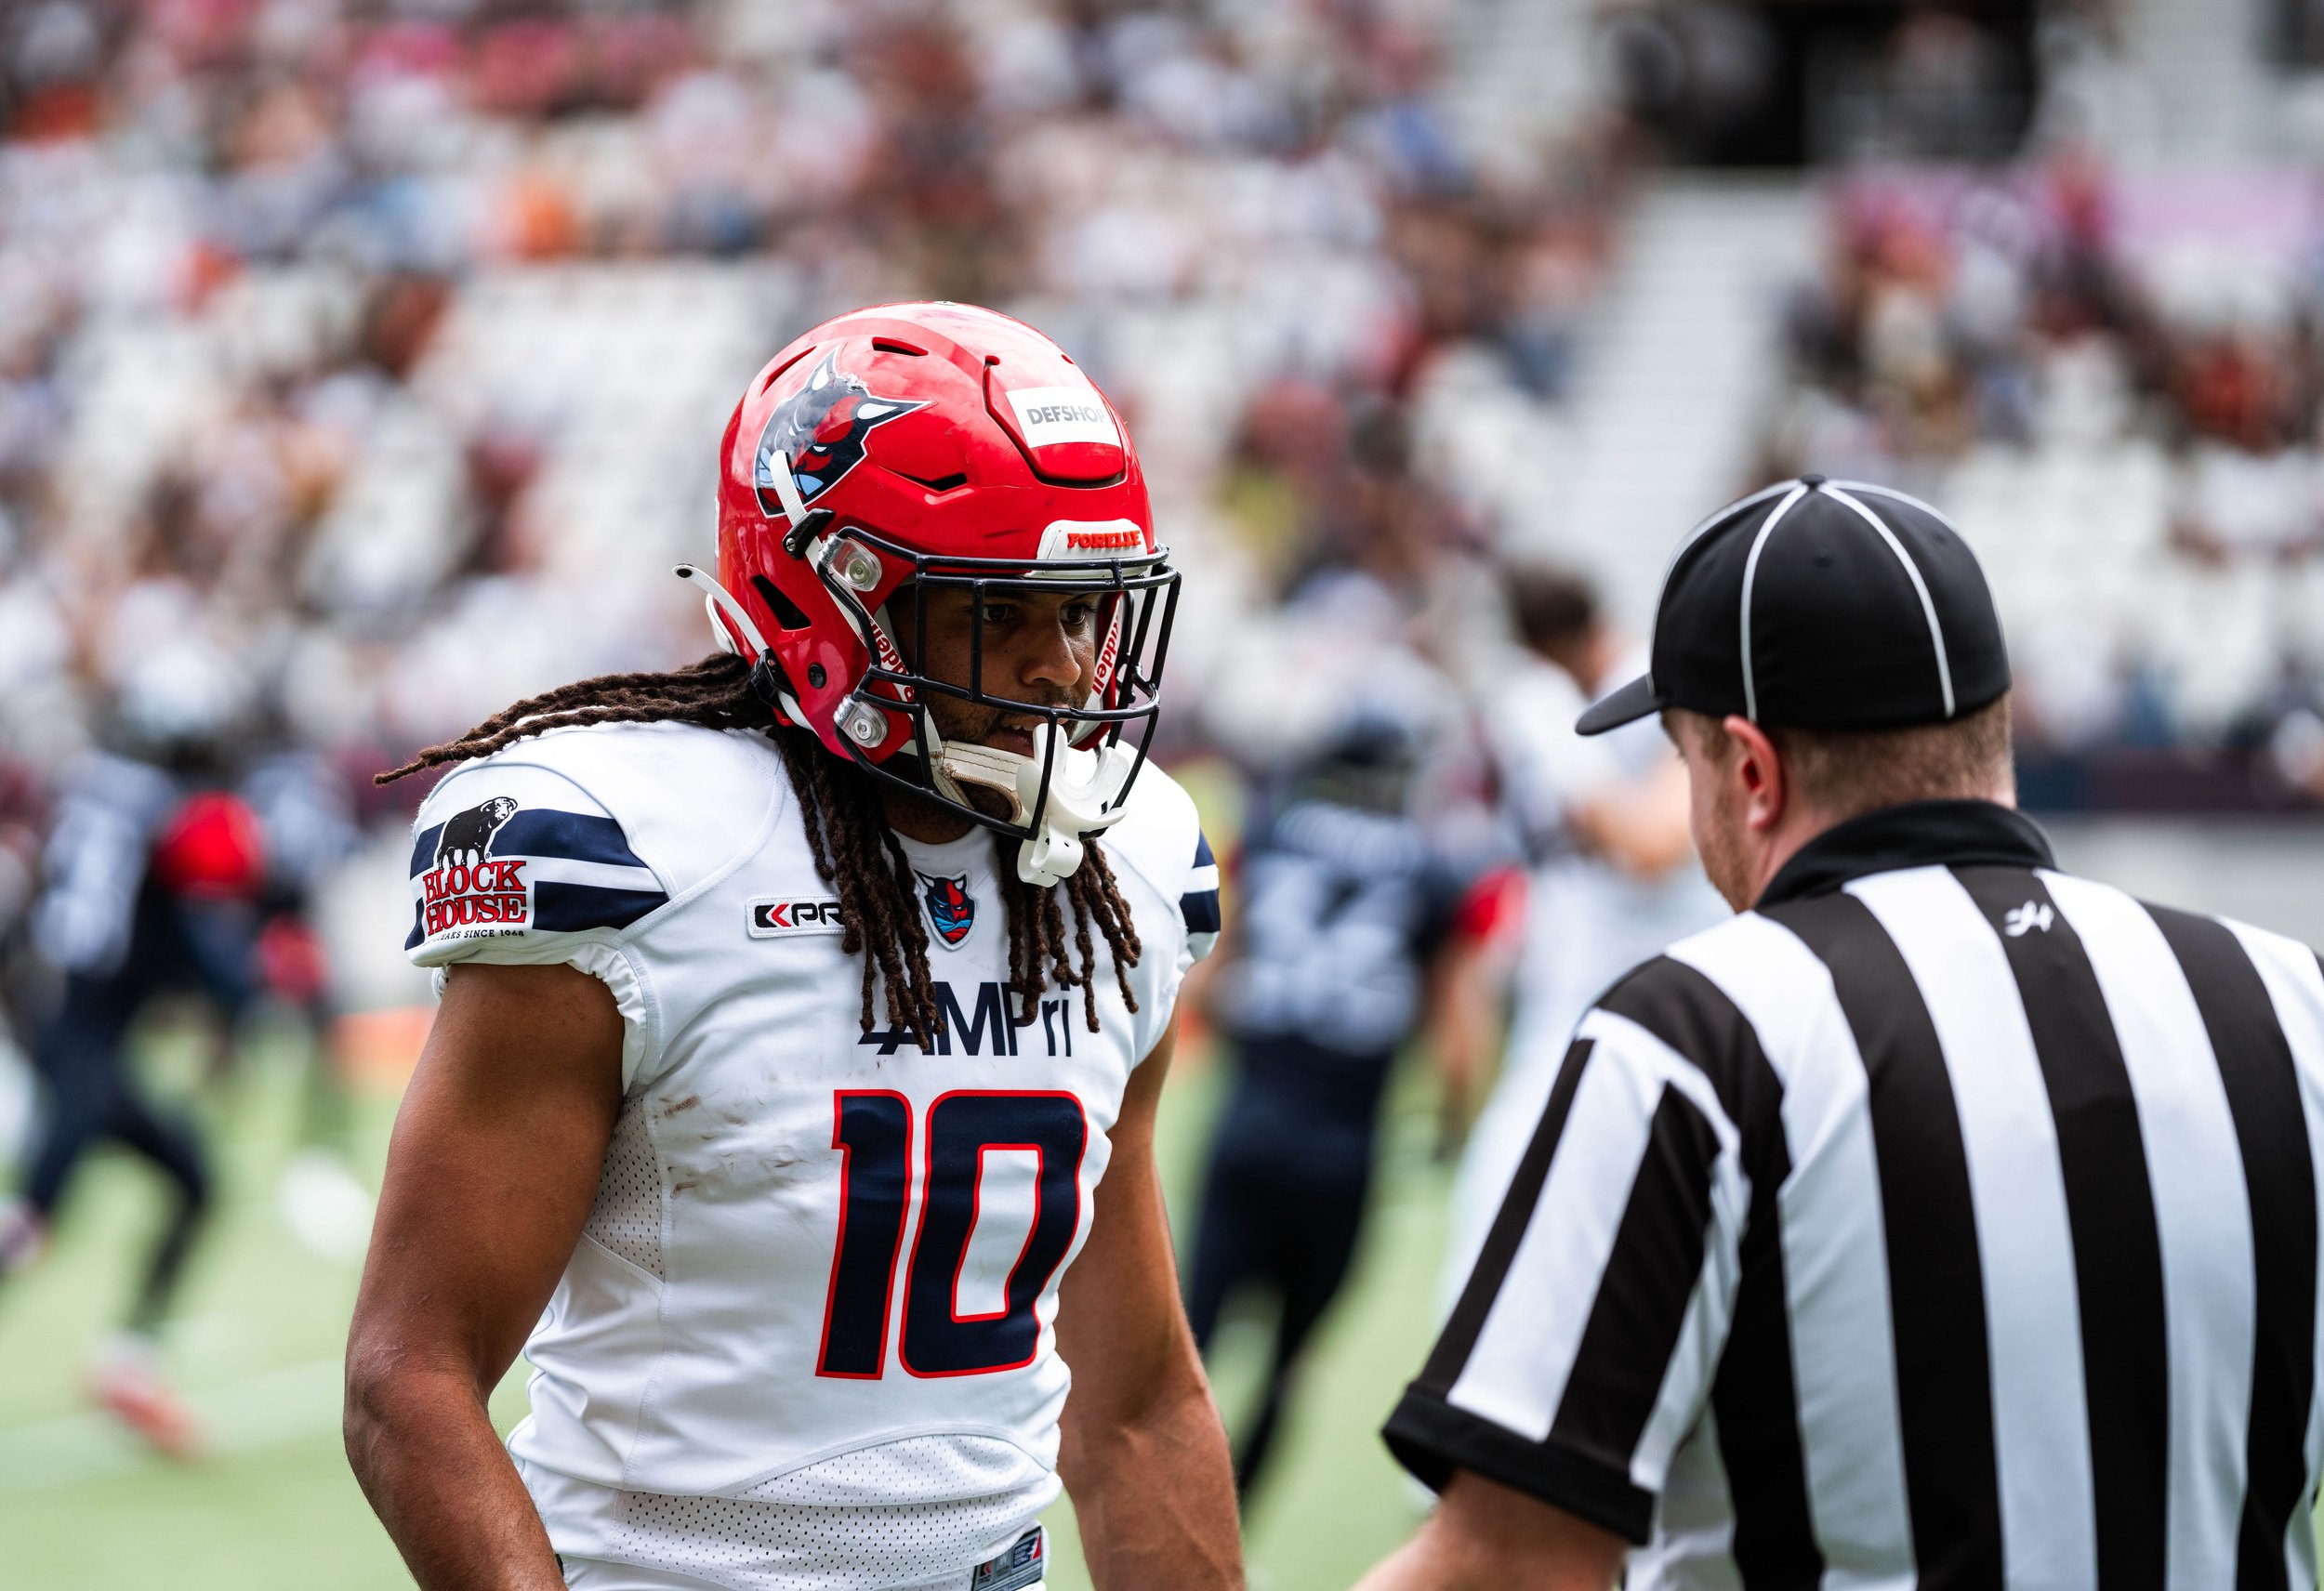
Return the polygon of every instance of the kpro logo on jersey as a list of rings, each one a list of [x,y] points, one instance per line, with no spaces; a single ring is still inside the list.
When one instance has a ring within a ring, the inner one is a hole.
[[[976,904],[966,889],[968,879],[966,874],[939,877],[918,874],[923,889],[923,899],[931,925],[946,945],[959,945],[972,928]]]
[[[761,897],[748,901],[748,934],[755,938],[777,938],[816,934],[839,934],[842,930],[839,903],[836,899]]]

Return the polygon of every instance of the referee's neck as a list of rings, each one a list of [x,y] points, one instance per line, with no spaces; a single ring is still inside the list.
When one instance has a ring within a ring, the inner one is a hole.
[[[1720,719],[1676,709],[1665,717],[1690,782],[1691,827],[1706,874],[1733,910],[1747,911],[1801,849],[1836,826],[1874,811],[1921,801],[1982,800],[2014,808],[2016,791],[2005,736],[1997,743],[1969,741],[1970,726],[1942,726],[1942,741],[1930,743],[1928,730],[1839,735],[1792,733],[1780,742],[1759,724],[1735,714]]]
[[[1753,856],[1750,884],[1740,903],[1728,897],[1738,912],[1759,902],[1772,882],[1803,848],[1842,824],[1879,812],[1928,801],[1981,800],[2014,810],[2016,795],[2014,779],[2000,787],[1975,792],[1939,788],[1901,795],[1897,799],[1842,810],[1798,805],[1786,813]]]

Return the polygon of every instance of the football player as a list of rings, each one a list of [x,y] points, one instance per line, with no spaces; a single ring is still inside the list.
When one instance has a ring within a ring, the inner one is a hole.
[[[1399,1049],[1423,1030],[1441,1063],[1461,1075],[1477,1069],[1469,1057],[1447,1054],[1472,1036],[1441,995],[1451,950],[1488,927],[1494,893],[1412,813],[1412,789],[1425,753],[1423,730],[1408,713],[1369,702],[1353,708],[1315,751],[1294,766],[1247,834],[1240,859],[1237,942],[1221,954],[1209,1002],[1235,1062],[1235,1081],[1217,1121],[1190,1266],[1189,1311],[1198,1346],[1208,1348],[1232,1291],[1253,1283],[1280,1305],[1265,1387],[1236,1454],[1236,1483],[1247,1498],[1265,1468],[1305,1346],[1347,1278],[1368,1202],[1381,1105]]]
[[[349,1352],[348,1450],[365,1490],[422,1586],[1004,1591],[1042,1578],[1041,1510],[1068,1489],[1100,1586],[1224,1587],[1241,1581],[1228,1450],[1180,1305],[1151,1142],[1181,978],[1208,947],[1218,888],[1189,798],[1143,756],[1179,580],[1155,540],[1139,462],[1111,405],[1053,343],[1014,320],[961,305],[867,309],[806,333],[752,381],[722,440],[717,578],[695,569],[722,651],[688,669],[592,679],[519,703],[397,772],[451,765],[416,817],[409,954],[439,971],[442,1006],[399,1119]],[[532,1367],[530,1415],[501,1448],[485,1400],[521,1347]]]
[[[35,943],[62,978],[60,993],[31,1052],[52,1105],[42,1130],[27,1150],[21,1197],[0,1198],[0,1279],[37,1261],[88,1152],[108,1139],[128,1149],[161,1174],[172,1190],[170,1213],[146,1263],[125,1327],[92,1358],[86,1377],[91,1394],[168,1457],[191,1457],[201,1445],[194,1415],[162,1376],[158,1340],[194,1246],[214,1208],[209,1158],[194,1118],[152,1098],[131,1061],[132,1027],[159,999],[192,992],[207,999],[221,1028],[231,1030],[253,996],[255,919],[249,904],[260,869],[256,821],[231,797],[212,790],[185,798],[163,771],[112,756],[91,755],[76,769],[48,853],[50,881],[35,921]]]

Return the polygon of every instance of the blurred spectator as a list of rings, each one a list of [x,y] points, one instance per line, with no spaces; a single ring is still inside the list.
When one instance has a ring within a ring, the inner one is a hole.
[[[2114,175],[2072,150],[2044,167],[1988,174],[1937,170],[1849,179],[1835,191],[1827,270],[1793,296],[1787,327],[1792,370],[1776,404],[1762,473],[1771,480],[1805,468],[1903,485],[1949,507],[1992,571],[2018,663],[2019,743],[2033,759],[2159,744],[2255,752],[2324,701],[2324,352],[2315,328],[2323,307],[2312,264],[2324,242],[2324,216],[2305,178],[2258,171],[2220,179]]]
[[[1138,424],[1182,546],[1221,529],[1222,611],[1260,605],[1322,567],[1356,567],[1412,593],[1478,536],[1414,452],[1408,407],[1439,353],[1483,347],[1520,401],[1563,393],[1575,328],[1603,265],[1614,168],[1597,150],[1496,151],[1490,182],[1432,95],[1445,58],[1433,12],[1041,5],[1037,0],[768,7],[744,2],[157,6],[46,0],[10,13],[0,51],[0,676],[34,764],[55,769],[83,746],[130,657],[159,640],[210,649],[320,751],[365,756],[456,731],[480,703],[572,671],[661,660],[697,643],[689,602],[633,582],[701,534],[691,511],[732,391],[790,325],[847,304],[921,294],[1012,304],[1066,336]],[[666,264],[684,256],[748,262],[706,295]],[[449,677],[449,643],[495,628]]]

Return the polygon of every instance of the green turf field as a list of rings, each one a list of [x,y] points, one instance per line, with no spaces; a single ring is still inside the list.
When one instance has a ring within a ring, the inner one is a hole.
[[[265,1051],[202,1107],[220,1143],[221,1218],[197,1261],[166,1348],[170,1369],[202,1406],[218,1450],[206,1463],[181,1468],[155,1460],[82,1403],[76,1380],[86,1348],[119,1313],[161,1198],[144,1167],[109,1154],[87,1167],[52,1251],[37,1270],[0,1290],[0,1585],[30,1591],[369,1591],[411,1584],[349,1475],[338,1441],[338,1359],[357,1268],[315,1257],[274,1215],[274,1181],[295,1141],[299,1086],[294,1056],[284,1046]],[[1374,1229],[1353,1283],[1328,1324],[1282,1440],[1273,1489],[1258,1498],[1249,1525],[1253,1584],[1261,1591],[1338,1591],[1409,1532],[1419,1506],[1374,1433],[1428,1345],[1445,1175],[1426,1161],[1429,1101],[1417,1083],[1400,1090]],[[1164,1107],[1164,1151],[1175,1212],[1185,1218],[1219,1075],[1188,1057]],[[1254,1388],[1261,1328],[1254,1319],[1227,1331],[1214,1369],[1231,1422]],[[381,1099],[361,1109],[352,1140],[364,1164],[376,1167],[393,1107]],[[1052,1585],[1087,1586],[1061,1504]],[[522,1387],[513,1378],[495,1402],[505,1427],[522,1414]]]

